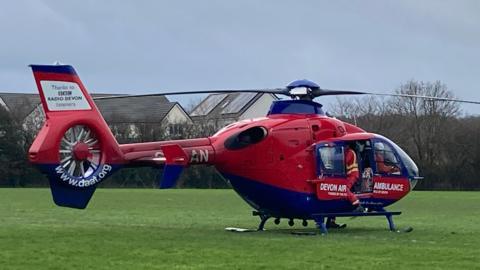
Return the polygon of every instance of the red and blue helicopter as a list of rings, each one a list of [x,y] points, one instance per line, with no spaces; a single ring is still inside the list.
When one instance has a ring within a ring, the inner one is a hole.
[[[241,121],[226,126],[210,137],[204,138],[128,144],[118,144],[109,128],[73,67],[68,65],[31,65],[46,117],[46,121],[29,150],[29,160],[48,176],[54,202],[60,206],[82,209],[86,207],[98,184],[123,166],[150,166],[162,169],[159,188],[173,188],[184,168],[191,165],[212,164],[224,178],[228,180],[235,191],[254,209],[254,214],[260,217],[259,230],[263,230],[266,221],[273,217],[277,225],[282,218],[288,219],[291,227],[298,218],[305,227],[308,220],[314,220],[321,233],[327,233],[327,221],[335,217],[352,216],[386,216],[390,230],[396,231],[392,216],[402,212],[390,212],[384,209],[407,195],[421,178],[414,162],[398,145],[381,135],[370,133],[358,127],[326,115],[320,104],[312,100],[317,97],[329,95],[352,95],[363,94],[407,97],[480,104],[475,101],[400,94],[380,94],[365,92],[323,89],[313,82],[306,80],[295,81],[283,88],[267,89],[212,90],[140,95],[145,96],[202,93],[260,92],[288,96],[292,99],[274,101],[266,117]],[[354,149],[357,158],[359,177],[352,189],[347,188],[345,158],[347,148]],[[355,193],[365,211],[355,212],[347,197],[349,192]],[[105,97],[120,98],[125,96]]]

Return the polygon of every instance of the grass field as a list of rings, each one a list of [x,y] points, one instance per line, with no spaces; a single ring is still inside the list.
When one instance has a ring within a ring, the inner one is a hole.
[[[400,227],[413,226],[415,231],[407,234],[388,232],[385,218],[375,217],[340,220],[348,223],[348,228],[341,231],[333,231],[327,236],[297,236],[289,233],[293,230],[316,230],[312,221],[306,229],[298,223],[291,229],[283,219],[279,227],[268,221],[265,232],[245,233],[225,232],[224,228],[230,226],[254,228],[258,222],[258,217],[252,217],[250,208],[231,190],[161,190],[99,189],[86,211],[54,207],[48,189],[0,189],[0,269],[420,269],[480,269],[480,192],[415,192],[389,209],[404,211],[401,216],[396,217],[396,224]]]

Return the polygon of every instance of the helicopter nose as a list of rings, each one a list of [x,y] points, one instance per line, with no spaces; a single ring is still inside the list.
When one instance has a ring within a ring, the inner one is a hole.
[[[408,174],[408,178],[410,182],[410,191],[411,189],[412,191],[420,179],[421,180],[424,178],[419,176],[419,170],[417,166],[413,160],[399,147],[397,146],[398,147],[397,152],[399,155],[402,162],[403,163]]]
[[[386,142],[391,145],[394,149],[405,168],[408,178],[410,182],[410,190],[412,190],[416,185],[419,179],[420,180],[424,178],[419,176],[419,170],[417,166],[410,156],[401,148],[396,144],[390,140],[380,135],[376,134],[375,136],[380,140]]]

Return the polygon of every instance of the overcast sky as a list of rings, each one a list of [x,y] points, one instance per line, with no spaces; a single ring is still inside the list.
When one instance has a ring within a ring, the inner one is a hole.
[[[441,80],[459,98],[480,100],[478,81],[480,77],[480,1],[405,0],[401,1],[262,1],[258,0],[226,1],[62,1],[3,1],[0,12],[0,92],[35,92],[36,88],[28,64],[50,64],[56,61],[73,65],[90,92],[145,93],[166,91],[225,88],[281,87],[296,79],[311,79],[326,88],[392,92],[402,83],[412,79],[428,81]],[[467,114],[480,114],[480,105],[462,106]]]

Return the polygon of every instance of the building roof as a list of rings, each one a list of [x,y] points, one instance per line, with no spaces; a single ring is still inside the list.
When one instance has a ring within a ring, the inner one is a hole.
[[[170,102],[165,96],[156,96],[154,97],[132,97],[113,99],[104,99],[94,100],[97,106],[105,119],[109,123],[132,122],[153,123],[157,123],[163,120],[173,107],[179,103],[175,102]],[[0,97],[8,108],[11,111],[16,113],[20,119],[25,119],[36,107],[40,106],[40,99],[38,94],[14,93],[0,93]],[[91,94],[93,98],[97,97],[114,96],[118,96],[121,94]]]
[[[94,100],[106,121],[110,123],[133,122],[153,123],[157,123],[164,119],[165,117],[178,102],[170,102],[165,96],[155,96],[153,97],[133,97],[113,99],[106,99]]]
[[[204,119],[213,119],[238,118],[259,99],[264,95],[272,95],[265,93],[226,93],[224,94],[211,94],[199,103],[190,113],[190,117],[195,120]]]
[[[7,107],[9,111],[13,113],[17,117],[20,119],[24,119],[40,102],[39,94],[16,93],[0,93],[0,97],[3,101]]]

